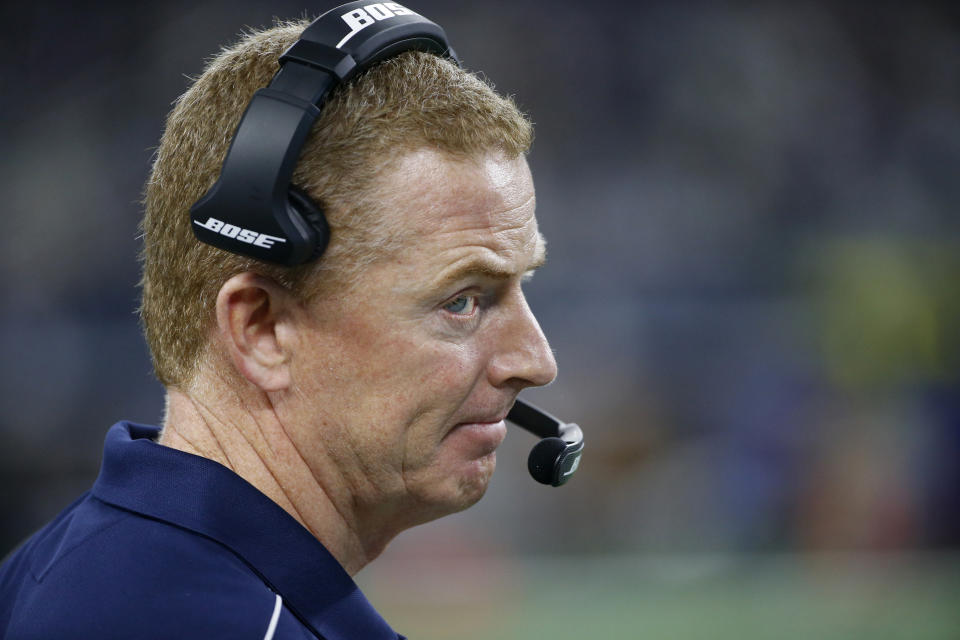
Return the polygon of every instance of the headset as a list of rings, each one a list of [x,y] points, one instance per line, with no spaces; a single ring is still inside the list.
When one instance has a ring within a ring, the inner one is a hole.
[[[398,3],[359,0],[333,8],[315,19],[279,58],[280,67],[267,87],[255,92],[231,141],[217,181],[190,209],[191,226],[198,240],[226,251],[290,267],[320,258],[329,241],[330,230],[322,211],[303,190],[290,183],[300,151],[327,97],[337,85],[346,83],[380,61],[406,51],[419,50],[447,58],[460,65],[442,27]],[[541,483],[559,486],[567,481],[578,466],[584,438],[578,425],[565,423],[518,399],[507,419],[543,439],[531,451],[527,464],[532,476]]]
[[[555,486],[563,485],[578,469],[584,442],[583,435],[579,425],[572,423],[564,423],[540,409],[518,398],[508,414],[507,419],[524,429],[533,433],[541,438],[528,455],[528,469],[532,477],[540,483]]]

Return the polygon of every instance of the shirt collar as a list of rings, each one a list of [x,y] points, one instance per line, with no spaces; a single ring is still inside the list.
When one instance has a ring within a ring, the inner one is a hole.
[[[97,498],[113,505],[179,526],[217,541],[238,555],[273,589],[280,594],[291,611],[316,633],[329,640],[361,638],[396,640],[398,636],[375,610],[351,578],[322,544],[289,514],[234,472],[211,460],[157,444],[159,428],[120,421],[111,428],[106,437],[102,467],[92,491]]]

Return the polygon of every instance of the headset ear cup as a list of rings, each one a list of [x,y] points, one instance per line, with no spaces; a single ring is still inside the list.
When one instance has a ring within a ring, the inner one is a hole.
[[[309,260],[315,260],[321,256],[329,243],[330,229],[322,210],[309,196],[303,189],[290,185],[288,192],[288,200],[292,209],[316,232],[316,240],[313,253]]]

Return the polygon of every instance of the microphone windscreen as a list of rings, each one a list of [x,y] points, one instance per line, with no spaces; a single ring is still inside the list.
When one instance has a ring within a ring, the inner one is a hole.
[[[561,438],[554,437],[544,439],[537,443],[531,451],[528,458],[528,469],[532,477],[538,482],[550,485],[554,484],[554,477],[559,457],[567,445]]]

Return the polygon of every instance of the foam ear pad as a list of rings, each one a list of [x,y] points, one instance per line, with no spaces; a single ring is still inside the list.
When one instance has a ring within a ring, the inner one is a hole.
[[[559,457],[567,445],[563,439],[556,437],[549,437],[538,442],[531,451],[528,458],[528,469],[532,477],[538,482],[549,485],[553,484]]]
[[[314,251],[310,260],[318,259],[325,250],[329,242],[330,234],[330,229],[322,210],[309,196],[303,189],[290,185],[288,192],[288,200],[292,209],[316,232],[316,241],[314,245]]]

